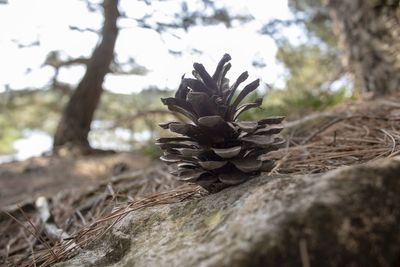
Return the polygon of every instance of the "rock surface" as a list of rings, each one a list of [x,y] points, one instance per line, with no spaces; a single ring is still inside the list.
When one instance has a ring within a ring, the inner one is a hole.
[[[305,266],[400,266],[400,158],[393,158],[363,165],[343,168],[321,175],[259,177],[245,183],[199,199],[170,205],[159,206],[132,213],[115,226],[109,234],[100,242],[92,246],[72,259],[56,266],[226,266]]]

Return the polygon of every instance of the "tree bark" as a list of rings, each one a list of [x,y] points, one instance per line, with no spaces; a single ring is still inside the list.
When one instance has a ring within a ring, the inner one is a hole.
[[[102,86],[105,76],[109,71],[109,67],[114,55],[114,49],[118,33],[117,20],[119,16],[118,5],[118,0],[103,0],[104,18],[104,22],[102,30],[102,38],[99,44],[94,50],[87,64],[86,72],[70,99],[63,113],[54,137],[53,150],[56,150],[62,146],[67,146],[71,148],[75,147],[81,150],[86,151],[90,150],[90,145],[88,141],[88,136],[92,120],[103,90]]]
[[[334,22],[334,29],[339,38],[339,43],[343,53],[343,63],[353,75],[356,88],[360,90],[363,94],[381,95],[400,90],[400,0],[328,0],[328,6],[331,12],[331,16]]]

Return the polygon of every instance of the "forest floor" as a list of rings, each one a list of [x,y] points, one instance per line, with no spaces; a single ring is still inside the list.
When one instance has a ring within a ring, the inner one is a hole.
[[[73,191],[78,194],[106,181],[109,177],[114,176],[127,171],[132,171],[142,169],[149,165],[150,161],[142,156],[131,153],[115,153],[117,154],[99,155],[94,155],[82,157],[54,157],[48,156],[34,157],[25,161],[6,163],[0,165],[0,210],[12,210],[17,203],[22,206],[26,203],[32,203],[39,196],[51,197],[62,191]]]
[[[189,197],[199,197],[207,193],[196,186],[180,184],[170,175],[165,166],[157,162],[152,162],[139,155],[128,153],[72,158],[48,157],[39,157],[20,162],[9,163],[0,165],[0,210],[4,211],[0,215],[0,265],[5,263],[9,266],[49,266],[53,263],[66,259],[75,253],[77,248],[83,247],[92,241],[94,237],[107,231],[109,225],[114,223],[131,211],[158,204],[180,201]],[[400,93],[383,98],[342,104],[323,112],[317,112],[301,118],[290,118],[284,123],[285,129],[283,133],[288,141],[287,146],[266,156],[277,161],[276,167],[266,175],[281,174],[301,174],[320,173],[340,167],[363,163],[380,158],[393,157],[400,154]],[[58,236],[53,230],[59,231]]]

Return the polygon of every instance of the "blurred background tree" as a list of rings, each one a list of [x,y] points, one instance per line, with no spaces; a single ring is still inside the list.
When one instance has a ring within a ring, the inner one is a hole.
[[[98,46],[94,50],[90,59],[79,59],[69,60],[70,63],[83,63],[86,67],[86,71],[84,76],[73,93],[63,112],[54,137],[53,150],[66,145],[71,149],[77,148],[81,153],[85,154],[90,152],[91,148],[88,140],[88,136],[95,111],[98,105],[103,88],[103,82],[106,75],[110,70],[110,66],[113,60],[114,53],[114,49],[118,33],[117,20],[120,15],[118,8],[118,1],[104,0],[102,4],[104,17],[104,22],[101,34],[101,40]],[[231,24],[231,21],[238,18],[231,17],[225,9],[216,9],[211,2],[206,2],[208,6],[212,6],[213,12],[210,17],[197,11],[190,13],[186,2],[182,2],[181,8],[182,10],[181,16],[178,21],[169,24],[161,23],[157,23],[154,29],[160,33],[170,28],[182,28],[186,30],[190,27],[197,24],[199,19],[204,24],[220,22],[225,23],[228,28]],[[148,28],[153,28],[145,22],[146,16],[140,20],[141,27]],[[249,19],[244,17],[240,17],[241,22]],[[116,63],[113,68],[119,67]],[[55,78],[53,83],[58,84]],[[149,113],[155,113],[150,110]]]
[[[285,87],[284,91],[271,88],[270,97],[264,104],[269,113],[289,113],[298,108],[300,115],[307,111],[324,108],[341,102],[350,97],[364,96],[384,94],[399,90],[400,83],[399,69],[400,65],[399,54],[399,28],[400,14],[399,1],[359,1],[289,0],[288,4],[293,14],[293,19],[287,20],[272,20],[262,27],[261,33],[270,35],[274,38],[278,45],[277,59],[283,64],[286,70]],[[287,29],[296,26],[303,30],[304,36],[294,42],[284,34]]]
[[[90,145],[88,140],[88,136],[94,113],[98,105],[103,88],[103,83],[105,76],[109,71],[109,67],[113,59],[114,53],[114,49],[118,33],[117,20],[119,16],[118,4],[119,0],[104,0],[102,5],[104,10],[104,21],[99,45],[95,48],[91,57],[86,64],[86,71],[82,79],[73,93],[62,114],[61,120],[58,125],[54,138],[54,149],[66,145],[76,147],[81,151],[85,153],[90,150]]]
[[[364,93],[370,93],[374,95],[381,95],[400,90],[400,0],[376,0],[364,1],[360,0],[348,1],[329,0],[328,4],[334,24],[334,29],[339,38],[340,47],[342,51],[342,61],[345,67],[352,73],[356,87]]]

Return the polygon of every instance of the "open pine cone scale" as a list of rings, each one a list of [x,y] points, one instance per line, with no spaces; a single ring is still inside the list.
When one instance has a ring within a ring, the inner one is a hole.
[[[225,76],[231,67],[229,54],[225,54],[219,63],[213,75],[209,74],[201,64],[195,62],[193,75],[196,79],[182,77],[181,83],[174,97],[161,99],[162,101],[171,111],[180,113],[190,119],[191,123],[177,122],[171,122],[160,124],[162,128],[167,129],[179,135],[175,137],[166,137],[158,139],[158,144],[164,152],[161,160],[174,166],[173,174],[183,181],[197,183],[209,191],[214,192],[231,185],[239,184],[262,172],[271,170],[274,165],[273,161],[259,159],[261,155],[278,149],[285,141],[276,135],[283,129],[281,123],[284,117],[271,117],[258,121],[238,121],[239,115],[249,109],[261,106],[262,98],[257,99],[253,102],[240,105],[243,99],[260,85],[258,79],[245,86],[243,90],[237,94],[238,86],[249,77],[246,71],[229,87],[229,81]]]

